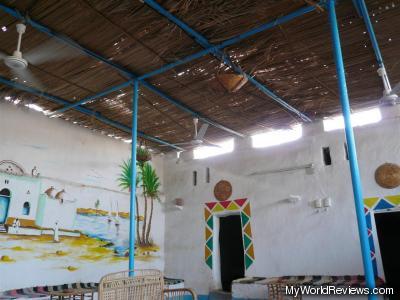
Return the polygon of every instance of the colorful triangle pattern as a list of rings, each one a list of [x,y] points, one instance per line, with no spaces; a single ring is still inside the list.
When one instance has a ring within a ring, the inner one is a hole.
[[[379,199],[379,197],[371,197],[373,198],[368,198],[364,199],[364,203],[368,208],[372,208],[377,202]]]
[[[242,227],[243,241],[245,252],[244,254],[245,266],[246,269],[251,266],[255,258],[254,253],[254,248],[252,240],[252,234],[250,222],[251,212],[250,208],[250,204],[245,197],[244,199],[238,199],[231,201],[229,200],[217,202],[211,202],[205,203],[204,212],[204,216],[206,224],[205,233],[205,261],[207,265],[211,270],[213,266],[212,264],[213,238],[214,220],[213,215],[220,212],[227,211],[236,211],[240,212]]]
[[[245,214],[242,212],[241,215],[242,227],[245,227],[246,225],[249,221],[249,217]]]
[[[250,204],[249,203],[244,207],[243,211],[249,218],[251,215],[250,208]]]
[[[245,256],[245,268],[248,269],[251,265],[253,262],[253,261],[246,253]]]
[[[246,250],[252,242],[252,241],[245,233],[243,236],[244,249]]]
[[[239,210],[239,208],[237,204],[235,202],[231,201],[231,202],[227,208],[226,208],[227,210],[234,211]]]
[[[213,253],[207,248],[209,247],[205,246],[205,258],[207,261],[208,257]]]
[[[205,236],[206,242],[212,235],[212,231],[207,227],[206,227],[205,232]]]
[[[206,242],[206,246],[212,251],[213,249],[213,238],[211,238]]]
[[[207,206],[211,211],[217,203],[218,202],[208,202],[210,203],[205,203],[206,207]]]
[[[396,195],[392,196],[386,196],[385,199],[389,201],[391,203],[396,206],[400,205],[400,195]]]
[[[211,212],[206,208],[204,208],[204,215],[206,223],[207,221],[211,215]]]
[[[245,227],[243,231],[244,231],[245,234],[251,238],[252,236],[251,227],[249,222]]]
[[[224,211],[224,207],[219,203],[216,204],[218,205],[215,205],[212,211],[214,213]]]
[[[232,201],[222,201],[218,203],[221,204],[225,210],[227,207],[228,207],[231,202]]]
[[[393,205],[386,200],[384,199],[380,199],[380,200],[377,205],[376,205],[374,209],[376,210],[389,209],[394,207],[394,205]]]
[[[247,252],[246,252],[248,256],[254,260],[254,248],[252,243],[247,250]]]
[[[243,206],[243,205],[246,201],[248,199],[236,199],[238,200],[234,200],[240,207]]]
[[[209,267],[211,270],[213,266],[212,261],[212,256],[209,256],[207,260],[206,258],[206,263]]]
[[[212,231],[213,229],[213,219],[214,218],[210,217],[207,222],[207,224]]]

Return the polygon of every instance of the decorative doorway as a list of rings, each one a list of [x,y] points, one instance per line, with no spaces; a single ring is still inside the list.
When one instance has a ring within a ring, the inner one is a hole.
[[[400,195],[392,195],[394,196],[376,197],[368,198],[364,199],[364,210],[366,219],[369,241],[370,250],[375,276],[379,276],[382,275],[383,271],[382,261],[380,255],[379,243],[378,240],[374,215],[378,212],[382,212],[386,210],[392,210],[400,207]]]
[[[5,223],[7,219],[11,193],[10,192],[8,189],[2,189],[0,192],[0,224],[4,224]]]
[[[246,199],[242,199],[212,202],[205,203],[204,209],[205,225],[205,262],[210,269],[213,270],[213,265],[217,262],[219,265],[219,257],[216,257],[216,253],[220,253],[215,244],[218,239],[214,238],[218,237],[219,229],[219,224],[218,219],[220,216],[235,215],[235,214],[240,216],[243,240],[243,259],[246,271],[253,263],[255,258],[251,227],[251,219],[250,200]]]

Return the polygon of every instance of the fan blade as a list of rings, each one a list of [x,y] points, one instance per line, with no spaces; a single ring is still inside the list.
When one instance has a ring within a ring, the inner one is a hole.
[[[212,147],[222,149],[222,147],[216,144],[211,143],[207,141],[204,141],[202,145],[203,146]]]
[[[45,89],[43,85],[35,76],[29,69],[10,69],[13,74],[18,78],[18,80],[22,81],[23,83],[27,83],[40,90],[44,90]]]
[[[209,126],[209,125],[210,124],[206,123],[202,125],[197,135],[197,139],[202,140],[203,140],[204,137],[207,130]]]
[[[39,46],[33,49],[23,53],[23,57],[30,63],[34,65],[39,65],[48,62],[59,61],[76,57],[82,54],[78,51],[72,48],[56,42],[54,40],[50,39]]]

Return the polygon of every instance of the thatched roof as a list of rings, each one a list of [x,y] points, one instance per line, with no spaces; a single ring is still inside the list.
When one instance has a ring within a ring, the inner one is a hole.
[[[19,0],[0,2],[17,9],[31,18],[69,37],[85,47],[138,74],[143,74],[203,49],[196,42],[178,27],[140,1],[124,0],[67,0]],[[315,120],[338,113],[340,109],[330,37],[327,12],[317,10],[283,25],[256,35],[224,50],[241,68],[274,91],[291,105]],[[215,78],[217,74],[228,72],[218,59],[209,54],[199,59],[149,79],[150,83],[213,120],[242,133],[249,134],[271,128],[285,127],[301,121],[298,117],[287,111],[249,83],[235,93],[228,93]],[[308,5],[313,1],[291,0],[231,0],[164,0],[159,3],[193,28],[208,38],[211,43],[218,43],[267,21]],[[339,1],[337,10],[340,27],[351,102],[353,108],[377,105],[382,93],[382,84],[376,72],[377,67],[371,44],[362,19],[358,16],[351,0]],[[120,73],[95,59],[80,55],[55,62],[29,66],[31,71],[40,79],[46,92],[74,102],[127,80]],[[140,92],[139,119],[139,130],[173,143],[191,140],[193,129],[191,116],[143,87]],[[368,0],[367,2],[391,81],[396,84],[400,79],[398,56],[400,52],[400,2],[391,0],[387,1]],[[85,106],[109,118],[131,126],[131,88],[126,88]],[[74,110],[69,110],[60,117],[87,127],[128,139],[128,134]],[[0,27],[6,26],[8,30],[0,33],[0,51],[11,54],[16,44],[15,18],[0,11]],[[54,110],[60,107],[46,100],[0,85],[3,95],[12,95],[28,102],[36,103],[47,110]],[[26,52],[48,41],[49,37],[28,26],[26,33],[23,37],[22,50]],[[209,140],[216,141],[230,135],[214,127],[206,133]],[[12,79],[13,75],[0,63],[0,75]],[[61,51],[65,46],[58,44],[57,51]]]

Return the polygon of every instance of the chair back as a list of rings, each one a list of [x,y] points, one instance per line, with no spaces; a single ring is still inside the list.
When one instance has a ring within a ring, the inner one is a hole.
[[[99,300],[128,300],[132,299],[139,300],[163,300],[163,291],[164,285],[163,274],[160,270],[144,269],[143,270],[125,271],[113,273],[106,275],[100,280],[99,287]]]

